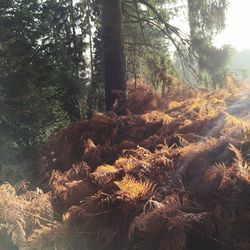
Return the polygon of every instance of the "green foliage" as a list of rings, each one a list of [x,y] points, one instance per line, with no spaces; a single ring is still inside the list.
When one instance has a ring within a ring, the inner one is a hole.
[[[188,0],[188,13],[190,30],[191,40],[191,44],[197,55],[197,59],[200,76],[205,83],[207,85],[212,83],[214,87],[219,83],[220,85],[223,81],[223,76],[226,74],[228,61],[230,53],[230,47],[226,46],[220,49],[213,46],[213,40],[214,36],[224,29],[225,25],[225,18],[228,1],[226,0],[216,0],[208,2],[206,1],[192,0]]]
[[[170,41],[166,38],[166,34],[161,30],[164,30],[164,25],[157,18],[154,12],[149,8],[144,8],[136,1],[131,1],[131,3],[124,4],[124,19],[125,41],[125,49],[127,61],[127,70],[128,78],[143,78],[148,82],[152,83],[155,89],[165,84],[164,79],[168,74],[175,74],[174,68],[170,58]],[[173,1],[157,1],[148,1],[167,23],[177,12],[168,9],[168,3]]]
[[[201,37],[201,38],[205,36],[210,39],[219,32],[224,29],[225,25],[225,21],[226,9],[228,5],[228,0],[214,0],[210,1],[202,0],[188,0],[189,18],[191,33],[192,38],[196,37]]]
[[[199,59],[199,64],[201,79],[203,79],[205,83],[205,84],[212,83],[214,87],[219,86],[221,87],[225,81],[225,76],[229,70],[229,60],[231,56],[232,52],[232,48],[229,46],[224,46],[221,48],[217,48],[211,45],[206,44],[206,42],[201,42],[199,47],[197,46],[198,49],[200,54]]]
[[[87,98],[88,108],[86,115],[88,115],[92,110],[104,111],[105,103],[104,97],[103,70],[103,61],[102,54],[103,56],[102,39],[101,14],[100,0],[93,0],[91,1],[87,1],[89,11],[90,19],[89,25],[91,26],[89,30],[90,34],[92,38],[92,42],[90,52],[92,55],[91,66],[90,64],[91,72],[91,76],[89,85],[87,90],[88,94]]]
[[[104,111],[103,58],[100,0],[48,0],[44,1],[36,0],[2,0],[0,7],[0,140],[0,165],[11,161],[21,154],[35,150],[59,129],[80,118],[89,116],[93,110]],[[187,37],[181,40],[180,31],[168,24],[172,18],[179,15],[178,8],[170,8],[179,1],[173,0],[158,0],[138,1],[123,1],[124,31],[127,72],[128,79],[135,78],[142,78],[153,84],[155,89],[165,90],[168,84],[167,76],[177,74],[174,68],[171,55],[173,43],[178,53],[184,54],[186,59],[186,45],[190,43]],[[195,48],[199,58],[199,65],[201,73],[208,74],[213,81],[217,81],[223,75],[229,51],[226,47],[219,50],[214,48],[211,44],[213,36],[223,28],[227,0],[213,1],[209,4],[205,1],[189,0],[189,18],[191,30],[191,46]]]
[[[77,10],[69,8],[71,1],[57,1],[51,0],[41,3],[40,1],[10,0],[4,0],[0,10],[1,14],[0,25],[0,29],[2,34],[0,42],[0,78],[1,94],[0,139],[2,143],[0,148],[1,160],[1,164],[14,159],[17,154],[36,149],[38,145],[46,141],[50,135],[60,128],[66,126],[73,119],[79,118],[79,112],[75,103],[79,89],[81,73],[84,74],[84,62],[82,55],[84,44],[80,38],[81,34],[74,34],[72,26],[76,19],[72,20],[72,15],[80,18],[77,14]]]

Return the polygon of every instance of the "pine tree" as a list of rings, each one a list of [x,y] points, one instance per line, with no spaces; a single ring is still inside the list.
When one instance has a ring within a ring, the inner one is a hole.
[[[214,87],[218,83],[223,82],[223,78],[226,70],[226,67],[231,50],[229,46],[225,46],[220,49],[216,48],[213,44],[213,40],[214,36],[224,29],[225,25],[225,17],[228,1],[226,0],[216,0],[208,2],[206,1],[188,0],[188,15],[190,30],[191,44],[197,54],[199,71],[201,77],[205,82],[206,84],[213,83]]]
[[[1,155],[6,156],[4,162],[9,159],[13,159],[12,152],[20,153],[31,152],[36,149],[39,144],[47,140],[50,135],[59,128],[68,124],[69,120],[69,115],[65,112],[61,99],[64,93],[61,91],[59,82],[55,80],[56,72],[51,55],[43,42],[45,36],[42,19],[43,21],[44,10],[42,5],[37,1],[29,1],[21,0],[17,1],[13,0],[4,0],[0,10],[1,14],[0,28],[2,32],[0,43],[0,84],[2,97],[0,111],[1,115],[0,120],[1,141],[6,143],[0,145]]]
[[[119,114],[126,114],[126,91],[125,68],[124,41],[123,38],[123,30],[122,11],[121,0],[102,0],[102,15],[103,37],[103,44],[104,66],[104,79],[105,85],[106,107],[107,110],[115,110]]]

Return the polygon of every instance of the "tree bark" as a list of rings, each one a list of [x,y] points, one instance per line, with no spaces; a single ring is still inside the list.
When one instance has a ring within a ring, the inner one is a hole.
[[[125,66],[124,43],[123,36],[122,13],[121,0],[102,0],[102,17],[103,39],[104,73],[105,91],[106,111],[115,111],[118,115],[122,115],[126,113],[126,71]]]

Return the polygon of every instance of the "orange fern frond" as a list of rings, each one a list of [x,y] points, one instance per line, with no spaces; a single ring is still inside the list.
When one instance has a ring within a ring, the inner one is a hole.
[[[137,181],[134,177],[127,175],[120,181],[113,182],[119,187],[120,190],[120,194],[133,200],[136,199],[144,199],[148,197],[153,194],[154,185],[150,182],[146,180],[147,181]]]

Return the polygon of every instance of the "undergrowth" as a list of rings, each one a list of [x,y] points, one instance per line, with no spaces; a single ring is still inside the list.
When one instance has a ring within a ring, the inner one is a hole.
[[[129,103],[130,114],[119,117],[112,113],[98,113],[88,120],[82,120],[62,130],[52,138],[46,154],[47,167],[41,177],[50,176],[49,185],[50,193],[44,194],[39,190],[32,192],[25,190],[19,191],[8,184],[0,186],[0,208],[2,212],[0,216],[0,241],[2,241],[1,235],[5,235],[5,244],[12,244],[12,249],[30,249],[139,250],[250,250],[250,142],[249,97],[250,89],[247,85],[241,85],[211,93],[194,89],[176,89],[165,99],[161,99],[150,90],[141,86],[129,91]],[[55,220],[52,209],[57,216]]]

